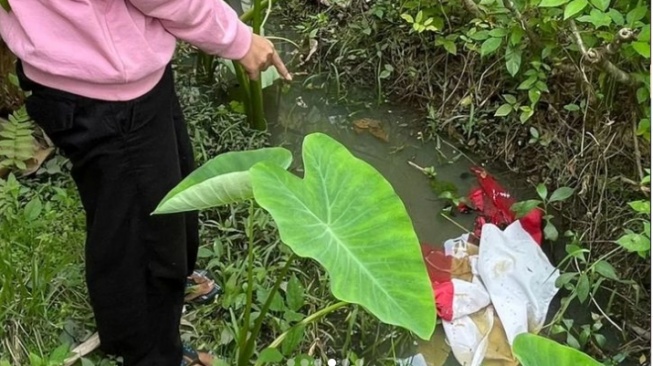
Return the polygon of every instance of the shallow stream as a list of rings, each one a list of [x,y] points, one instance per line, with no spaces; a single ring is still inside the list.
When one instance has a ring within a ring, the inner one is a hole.
[[[295,164],[292,168],[301,170],[301,146],[304,136],[314,132],[326,133],[346,146],[354,155],[375,167],[392,185],[404,203],[411,218],[420,242],[437,246],[449,239],[470,231],[473,226],[474,215],[457,214],[453,217],[442,214],[448,204],[447,200],[439,199],[431,184],[429,177],[420,169],[433,168],[438,181],[450,188],[455,187],[459,196],[466,196],[476,180],[470,171],[470,167],[481,163],[443,139],[437,138],[426,141],[416,127],[421,117],[413,110],[396,106],[359,103],[342,103],[332,104],[324,91],[308,91],[297,85],[289,93],[271,96],[267,113],[272,145],[283,146],[293,151]],[[426,365],[418,358],[408,361],[408,365],[459,366],[452,355],[448,354],[442,327],[437,327],[436,336],[429,342],[416,342],[413,353],[425,356]]]
[[[446,186],[455,187],[460,195],[466,195],[474,181],[469,169],[473,163],[465,154],[443,140],[423,142],[412,126],[418,117],[413,111],[386,106],[369,108],[329,104],[323,92],[302,92],[301,96],[290,93],[281,98],[274,111],[268,114],[273,145],[286,147],[294,152],[296,165],[301,163],[301,146],[304,136],[314,132],[326,133],[347,147],[354,155],[375,167],[392,185],[406,206],[421,242],[437,245],[447,239],[464,234],[463,228],[471,227],[473,216],[463,215],[450,220],[441,215],[447,201],[439,198],[432,188],[429,178],[419,169],[432,167],[437,174],[436,179]]]

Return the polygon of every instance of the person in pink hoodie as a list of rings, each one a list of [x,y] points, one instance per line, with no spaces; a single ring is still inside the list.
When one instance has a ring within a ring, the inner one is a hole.
[[[22,88],[30,93],[25,102],[28,113],[72,163],[71,174],[77,186],[86,215],[85,276],[103,352],[122,357],[125,366],[211,365],[211,356],[182,343],[179,330],[186,280],[193,272],[199,243],[197,213],[150,216],[163,196],[194,169],[193,152],[174,86],[171,61],[178,40],[186,41],[211,54],[238,61],[253,79],[273,65],[285,79],[292,79],[272,43],[252,32],[223,0],[9,0],[10,11],[0,9],[0,35],[18,59],[17,72]]]

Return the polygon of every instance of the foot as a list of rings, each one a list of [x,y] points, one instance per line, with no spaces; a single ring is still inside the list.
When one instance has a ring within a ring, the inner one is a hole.
[[[212,366],[214,361],[214,357],[210,353],[204,352],[199,352],[187,345],[183,345],[183,357],[180,366]]]
[[[187,278],[185,297],[185,302],[191,304],[204,304],[212,301],[215,297],[221,293],[221,288],[212,280],[208,277],[205,271],[195,271],[192,275]]]
[[[198,356],[199,360],[203,365],[208,366],[212,366],[214,361],[214,357],[210,354],[206,352],[198,352]]]

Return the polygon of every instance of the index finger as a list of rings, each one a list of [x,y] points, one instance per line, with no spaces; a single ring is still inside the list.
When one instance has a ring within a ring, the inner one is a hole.
[[[272,59],[272,63],[275,67],[282,77],[288,81],[292,81],[292,77],[288,71],[285,65],[276,51],[273,54]]]

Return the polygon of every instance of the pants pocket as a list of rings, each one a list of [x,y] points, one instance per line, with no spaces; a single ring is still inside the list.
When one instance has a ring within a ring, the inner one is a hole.
[[[74,123],[75,105],[73,101],[54,95],[50,95],[46,93],[35,92],[27,98],[25,103],[28,114],[44,131],[56,144],[56,135],[72,129]]]

